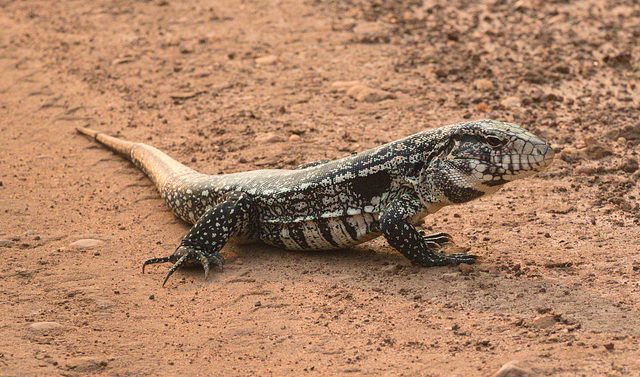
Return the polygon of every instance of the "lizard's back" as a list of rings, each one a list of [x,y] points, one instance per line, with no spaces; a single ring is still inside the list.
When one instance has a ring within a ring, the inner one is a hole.
[[[400,184],[397,177],[403,173],[403,165],[412,162],[411,151],[400,140],[359,154],[301,169],[290,170],[278,169],[268,169],[219,175],[208,175],[200,173],[183,165],[157,149],[142,143],[131,143],[84,128],[78,128],[79,132],[89,135],[109,148],[126,156],[148,175],[171,211],[182,220],[195,224],[202,215],[222,201],[231,193],[242,192],[249,196],[257,209],[257,226],[243,230],[234,237],[238,242],[258,239],[269,244],[295,250],[317,250],[343,248],[369,240],[380,235],[377,222],[381,204],[386,200],[392,186]]]

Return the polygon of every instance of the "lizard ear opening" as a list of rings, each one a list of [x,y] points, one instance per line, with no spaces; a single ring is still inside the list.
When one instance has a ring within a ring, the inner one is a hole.
[[[410,167],[410,171],[406,172],[408,177],[419,177],[424,169],[429,167],[433,161],[439,159],[444,158],[451,153],[454,149],[456,145],[456,140],[450,139],[444,145],[440,145],[438,149],[428,151],[423,155],[421,159],[416,162]]]

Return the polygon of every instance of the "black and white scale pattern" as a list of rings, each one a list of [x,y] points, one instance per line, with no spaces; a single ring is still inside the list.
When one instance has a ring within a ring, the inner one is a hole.
[[[78,128],[79,132],[92,136],[99,142],[126,156],[151,178],[170,209],[180,218],[195,225],[172,256],[150,259],[146,264],[170,261],[175,263],[169,275],[184,263],[201,263],[208,273],[209,263],[220,266],[223,260],[218,251],[231,239],[243,242],[260,240],[268,244],[292,250],[322,250],[348,247],[384,235],[391,245],[412,261],[425,266],[464,262],[473,263],[475,256],[442,254],[437,251],[443,243],[450,242],[451,237],[444,233],[429,236],[419,233],[414,226],[421,218],[447,205],[463,203],[497,191],[505,183],[531,175],[547,167],[553,159],[554,152],[548,145],[517,125],[490,120],[478,120],[428,130],[364,152],[338,160],[306,164],[295,170],[262,170],[214,176],[199,173],[179,163],[160,151],[145,144],[123,141],[86,128]]]

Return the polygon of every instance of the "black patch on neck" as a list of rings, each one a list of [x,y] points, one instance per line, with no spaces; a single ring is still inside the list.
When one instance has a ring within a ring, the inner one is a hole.
[[[366,202],[370,201],[372,197],[380,196],[391,187],[391,177],[389,173],[385,171],[379,171],[375,173],[365,176],[355,178],[351,183],[353,192],[356,193]]]

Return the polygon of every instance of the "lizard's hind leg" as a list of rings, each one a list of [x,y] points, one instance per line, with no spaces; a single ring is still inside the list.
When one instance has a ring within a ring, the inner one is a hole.
[[[204,214],[182,240],[180,245],[171,256],[147,259],[143,264],[143,273],[146,266],[150,264],[173,262],[174,264],[168,272],[163,282],[163,286],[174,272],[185,265],[199,264],[203,266],[206,280],[208,276],[211,265],[222,267],[225,259],[219,252],[229,240],[237,233],[248,226],[251,218],[250,214],[252,209],[251,202],[247,196],[240,192],[233,192],[226,196],[224,201],[212,208]]]

